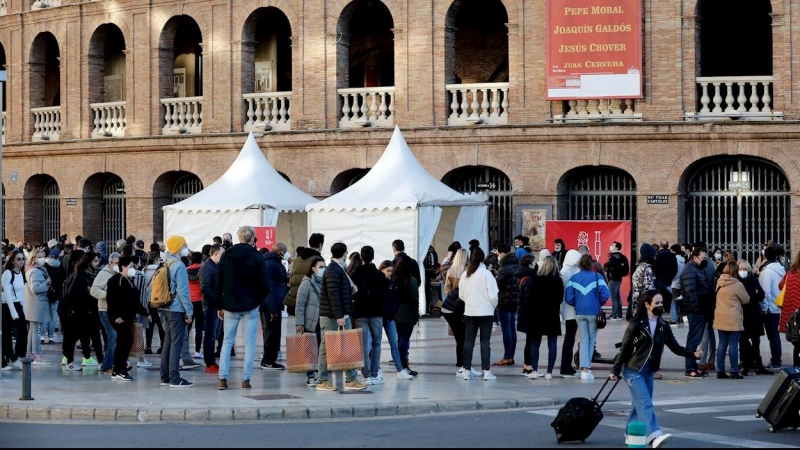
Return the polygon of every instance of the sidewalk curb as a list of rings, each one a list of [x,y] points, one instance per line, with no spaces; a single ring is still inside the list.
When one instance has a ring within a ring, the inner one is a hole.
[[[536,398],[534,399],[495,399],[472,401],[417,402],[394,405],[377,404],[350,406],[300,406],[264,408],[214,408],[210,409],[190,408],[186,409],[174,408],[105,408],[54,406],[0,405],[0,420],[55,420],[139,422],[197,422],[202,421],[219,422],[242,421],[298,421],[316,419],[409,416],[446,412],[505,410],[519,408],[550,406],[560,403],[558,398]]]

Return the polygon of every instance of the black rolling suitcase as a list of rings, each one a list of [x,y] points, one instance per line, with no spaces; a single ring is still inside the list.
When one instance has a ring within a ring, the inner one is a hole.
[[[551,424],[555,431],[558,443],[574,441],[580,441],[584,442],[592,433],[596,427],[602,420],[604,416],[602,412],[602,408],[619,382],[621,378],[616,381],[600,404],[596,402],[611,379],[607,379],[594,399],[580,398],[574,398],[569,400],[559,411],[555,419]]]
[[[756,417],[758,418],[762,417],[771,425],[770,432],[786,428],[796,428],[800,427],[800,368],[796,367],[792,368],[785,368],[780,371],[777,379],[772,386],[764,399],[758,407]]]

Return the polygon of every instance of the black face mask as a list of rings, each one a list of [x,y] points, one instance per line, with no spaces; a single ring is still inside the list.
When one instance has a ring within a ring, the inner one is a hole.
[[[707,260],[703,260],[700,264],[700,268],[704,269],[708,266],[708,262]]]
[[[222,247],[227,250],[227,249],[231,247],[232,245],[231,241],[226,240],[224,241],[223,242]]]
[[[663,315],[664,313],[664,308],[662,307],[656,307],[652,309],[652,313],[657,317],[659,317]]]

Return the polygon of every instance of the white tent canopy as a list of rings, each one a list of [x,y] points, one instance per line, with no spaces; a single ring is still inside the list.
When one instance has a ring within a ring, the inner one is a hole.
[[[255,140],[254,135],[250,133],[240,153],[230,167],[218,180],[198,193],[181,202],[164,207],[164,236],[183,235],[191,249],[198,250],[205,244],[211,243],[211,238],[228,232],[234,235],[241,225],[262,226],[276,226],[277,241],[285,243],[292,251],[295,246],[304,246],[307,236],[307,220],[305,210],[307,205],[318,201],[291,184],[282,177],[267,160]]]
[[[325,257],[330,258],[330,244],[341,241],[346,244],[351,252],[359,251],[361,247],[368,245],[374,248],[376,266],[382,261],[393,259],[391,244],[395,239],[403,240],[408,255],[418,260],[423,275],[422,263],[430,244],[441,250],[457,239],[466,248],[468,240],[478,239],[482,248],[487,248],[488,231],[487,212],[487,196],[483,194],[461,194],[442,183],[425,170],[410,150],[398,127],[396,127],[390,142],[379,161],[361,180],[339,193],[319,202],[307,206],[309,232],[324,233],[326,242]],[[420,302],[420,311],[425,312],[424,294]]]

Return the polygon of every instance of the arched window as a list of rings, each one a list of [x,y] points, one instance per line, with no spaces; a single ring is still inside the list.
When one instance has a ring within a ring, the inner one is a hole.
[[[93,116],[91,127],[93,137],[124,136],[125,125],[126,97],[126,60],[125,51],[126,47],[124,37],[120,29],[115,24],[104,24],[97,28],[90,39],[89,48],[89,86],[102,88],[89,89],[89,101]]]
[[[33,141],[52,140],[58,140],[60,132],[60,59],[59,45],[55,37],[49,32],[38,33],[32,44],[29,61],[30,87],[31,95],[29,100],[32,116],[30,123],[30,131]]]
[[[490,243],[495,241],[510,243],[514,233],[512,194],[512,187],[510,179],[501,171],[491,167],[483,166],[467,166],[454,169],[445,175],[442,182],[461,193],[485,192],[489,197],[488,226]]]
[[[186,14],[170,18],[162,30],[159,43],[159,83],[161,102],[164,106],[163,119],[163,134],[197,133],[202,131],[202,99],[197,98],[203,96],[203,38],[197,22]]]

